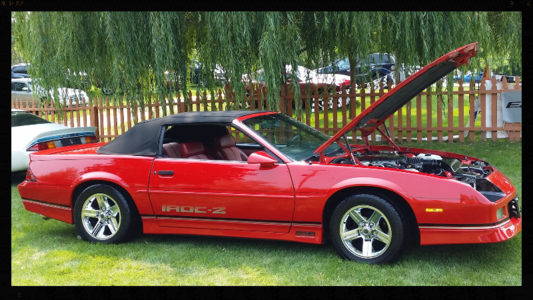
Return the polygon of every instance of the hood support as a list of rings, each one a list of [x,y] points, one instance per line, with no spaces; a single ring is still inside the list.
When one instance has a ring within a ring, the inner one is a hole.
[[[478,48],[478,43],[476,42],[471,44],[461,47],[437,59],[409,77],[392,89],[363,111],[326,142],[316,149],[314,153],[318,153],[322,152],[330,145],[341,138],[341,136],[352,130],[360,130],[363,138],[367,137],[382,124],[385,120],[422,91],[463,64],[467,64],[469,59],[477,54]],[[395,148],[399,147],[391,141]]]
[[[381,134],[382,137],[386,137],[385,138],[396,150],[397,151],[401,151],[399,146],[392,141],[389,136],[385,134],[381,128],[377,127],[377,129]],[[383,122],[383,126],[384,126],[386,130],[386,127],[384,123]],[[368,136],[366,136],[366,137],[368,141]]]

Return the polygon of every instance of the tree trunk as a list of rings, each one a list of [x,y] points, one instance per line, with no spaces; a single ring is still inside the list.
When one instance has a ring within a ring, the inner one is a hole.
[[[356,57],[355,58],[353,54],[349,54],[348,59],[349,59],[350,71],[350,86],[351,86],[350,90],[350,94],[352,94],[356,93],[357,89],[356,74],[357,76],[357,67],[358,61]],[[350,108],[349,113],[349,118],[352,119],[355,117],[352,115],[352,111]],[[356,100],[355,98],[351,101],[350,105],[356,105]],[[365,99],[361,99],[362,102]]]
[[[405,72],[402,67],[402,63],[399,63],[397,60],[396,62],[394,78],[395,84],[398,85],[401,81],[401,76],[402,71]]]

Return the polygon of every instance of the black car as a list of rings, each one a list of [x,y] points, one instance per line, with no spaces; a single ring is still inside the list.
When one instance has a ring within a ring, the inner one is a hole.
[[[202,63],[195,60],[193,60],[194,68],[190,67],[190,74],[191,82],[198,85],[203,86],[207,85],[207,80],[201,76],[200,72],[200,68],[202,65]],[[217,64],[215,66],[214,74],[213,72],[213,77],[216,83],[225,84],[226,80],[226,71],[221,65]]]
[[[356,83],[367,82],[380,78],[393,82],[394,78],[392,74],[396,67],[395,59],[387,54],[374,53],[369,55],[356,66]],[[351,75],[352,70],[351,70],[348,58],[336,60],[333,64],[317,70],[318,73],[329,73],[336,74]],[[362,65],[366,66],[365,67],[363,72]]]
[[[13,65],[11,68],[11,78],[26,78],[30,77],[27,70],[27,64],[21,63],[22,64]]]
[[[515,83],[515,76],[511,76],[502,74],[497,74],[499,75],[494,75],[494,77],[495,77],[497,81],[502,81],[503,79],[503,77],[505,77],[508,83]]]

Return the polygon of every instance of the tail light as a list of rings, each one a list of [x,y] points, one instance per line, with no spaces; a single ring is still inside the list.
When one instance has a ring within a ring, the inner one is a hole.
[[[93,136],[86,136],[84,137],[85,141],[85,143],[96,143],[97,141],[97,140],[96,136],[92,135]]]
[[[31,181],[35,182],[36,180],[36,179],[33,174],[30,168],[28,168],[28,171],[27,169],[25,180],[27,181]]]
[[[46,142],[42,142],[38,143],[27,149],[27,151],[39,151],[48,149],[52,149],[57,147],[55,141],[50,141]]]
[[[87,136],[67,138],[50,141],[44,141],[33,145],[25,151],[38,151],[57,148],[72,145],[94,143],[98,142],[97,136],[91,135],[92,136]]]

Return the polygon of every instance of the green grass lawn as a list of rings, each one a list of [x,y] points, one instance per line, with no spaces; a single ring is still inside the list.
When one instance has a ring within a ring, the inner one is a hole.
[[[137,286],[164,285],[323,285],[341,286],[348,285],[360,286],[373,285],[438,285],[493,286],[522,285],[522,233],[509,241],[491,244],[424,246],[408,249],[394,265],[375,266],[343,260],[337,254],[332,244],[316,245],[279,241],[176,235],[144,235],[131,242],[115,245],[93,244],[78,240],[74,226],[55,220],[44,221],[39,215],[24,210],[16,185],[24,179],[23,173],[11,177],[11,216],[12,220],[11,257],[12,286],[101,285],[133,285]],[[522,197],[522,143],[495,142],[484,143],[442,144],[436,143],[417,145],[417,147],[442,150],[470,155],[488,160],[510,178]]]

